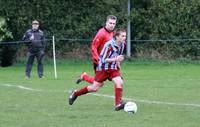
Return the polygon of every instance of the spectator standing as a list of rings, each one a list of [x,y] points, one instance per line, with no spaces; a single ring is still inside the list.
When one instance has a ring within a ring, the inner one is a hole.
[[[33,20],[35,21],[32,21],[32,28],[27,30],[25,34],[24,35],[22,40],[27,42],[28,44],[27,60],[25,74],[25,78],[28,79],[30,78],[31,74],[32,67],[34,60],[35,56],[37,60],[37,69],[39,78],[43,78],[43,62],[45,45],[44,39],[44,35],[43,31],[39,29],[39,22],[37,20]]]

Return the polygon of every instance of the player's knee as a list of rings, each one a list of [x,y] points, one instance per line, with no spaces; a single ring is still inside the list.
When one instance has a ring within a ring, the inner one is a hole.
[[[99,88],[98,86],[89,86],[88,89],[90,92],[97,92]]]
[[[119,81],[122,86],[123,84],[124,83],[122,79],[119,80],[121,81]]]
[[[122,88],[123,86],[123,81],[120,81],[118,82],[114,85],[118,88]]]
[[[123,88],[123,84],[115,84],[116,88]]]
[[[96,89],[93,89],[93,92],[97,92],[98,91],[97,87]]]
[[[99,88],[95,87],[91,89],[91,92],[97,92]]]

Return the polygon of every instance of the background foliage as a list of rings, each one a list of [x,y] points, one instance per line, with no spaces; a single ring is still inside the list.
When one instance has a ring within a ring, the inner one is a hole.
[[[131,0],[131,15],[127,16],[127,1],[115,0],[100,0],[102,1],[92,0],[88,1],[80,0],[75,1],[71,0],[63,1],[65,0],[26,0],[22,1],[16,0],[15,1],[1,0],[0,16],[6,19],[8,29],[12,32],[14,40],[20,40],[25,32],[30,26],[32,20],[36,19],[40,21],[41,28],[45,33],[47,39],[54,35],[58,38],[68,38],[89,39],[86,43],[89,49],[91,41],[98,29],[104,25],[106,16],[110,14],[115,14],[118,18],[118,22],[117,27],[126,27],[127,20],[130,19],[132,27],[131,28],[132,40],[147,40],[151,39],[156,40],[165,40],[178,39],[178,41],[153,41],[149,42],[143,41],[132,41],[132,48],[133,56],[138,57],[151,58],[166,59],[189,58],[199,59],[199,48],[200,50],[199,40],[192,41],[187,38],[199,39],[200,29],[200,0]],[[65,57],[61,55],[71,51],[72,48],[81,47],[85,43],[76,41],[70,43],[77,43],[79,46],[72,44],[75,47],[68,48],[66,47],[68,42],[65,41],[62,43],[57,39],[57,46],[60,47],[57,52],[65,52],[58,56],[61,57]],[[51,55],[51,46],[50,43],[47,47],[47,54]],[[18,49],[24,49],[23,46],[19,46]],[[187,39],[182,42],[181,39]]]
[[[16,51],[16,47],[14,46],[10,47],[9,45],[0,45],[0,65],[3,66],[8,66],[12,65],[13,60],[14,56],[13,53],[14,55]],[[0,18],[0,41],[8,41],[12,39],[13,38],[12,34],[7,28],[7,24],[5,18],[1,17]]]
[[[200,9],[200,1],[196,0],[144,0],[136,2],[132,5],[139,5],[139,6],[132,8],[131,21],[133,21],[133,27],[132,31],[134,39],[149,39],[158,40],[162,39],[167,40],[174,39],[179,41],[162,41],[156,42],[156,41],[146,44],[136,45],[136,52],[140,52],[139,54],[140,56],[146,54],[147,57],[166,58],[171,59],[187,57],[192,58],[198,58],[200,54],[199,55],[200,44],[199,46],[200,28],[200,15],[199,17]],[[189,40],[187,39],[198,39],[196,40]],[[185,39],[185,41],[182,40]],[[150,56],[147,55],[150,54]]]

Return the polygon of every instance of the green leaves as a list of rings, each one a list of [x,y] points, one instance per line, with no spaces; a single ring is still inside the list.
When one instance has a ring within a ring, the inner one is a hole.
[[[143,52],[144,56],[151,57],[147,55],[155,52],[159,54],[159,58],[166,58],[171,59],[183,57],[198,57],[199,53],[199,48],[198,48],[200,44],[194,41],[189,40],[185,41],[181,41],[181,39],[198,39],[200,36],[200,14],[199,16],[200,10],[200,2],[197,0],[185,1],[187,0],[156,0],[149,2],[143,0],[138,3],[139,4],[135,3],[135,4],[131,14],[131,18],[134,30],[134,39],[142,39],[146,40],[150,39],[157,40],[171,40],[164,43],[161,41],[157,41],[142,45],[146,47],[147,49],[141,47],[141,45],[136,46],[138,53]],[[173,41],[174,39],[180,41]],[[137,56],[137,51],[136,54]]]
[[[7,30],[7,25],[5,19],[2,17],[0,17],[0,41],[4,41],[4,40],[13,38],[12,33],[11,32]]]

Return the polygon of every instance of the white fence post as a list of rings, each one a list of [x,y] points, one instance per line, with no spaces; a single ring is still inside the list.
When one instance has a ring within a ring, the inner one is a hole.
[[[52,36],[53,48],[53,55],[54,67],[54,71],[55,77],[57,80],[57,74],[56,63],[55,50],[55,40],[54,36]]]

